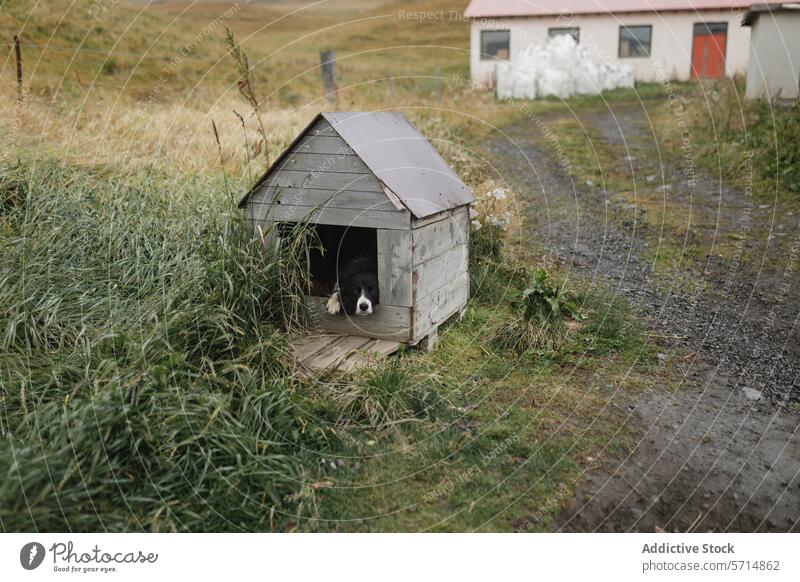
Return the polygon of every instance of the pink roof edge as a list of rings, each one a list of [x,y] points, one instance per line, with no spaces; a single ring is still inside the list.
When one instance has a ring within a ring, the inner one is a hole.
[[[470,18],[524,16],[541,16],[618,13],[681,11],[720,10],[749,7],[755,0],[471,0],[463,16]]]

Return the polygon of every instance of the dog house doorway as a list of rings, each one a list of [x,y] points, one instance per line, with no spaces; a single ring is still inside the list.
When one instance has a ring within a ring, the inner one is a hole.
[[[308,244],[309,298],[324,301],[334,292],[338,274],[347,261],[356,256],[368,256],[371,260],[370,268],[377,275],[378,234],[375,228],[315,224],[308,226]],[[316,331],[294,338],[293,349],[302,377],[319,371],[332,369],[353,370],[372,365],[377,358],[385,357],[398,350],[401,344],[395,341],[365,337],[344,332]],[[279,237],[287,236],[296,223],[279,223]],[[343,320],[350,316],[340,315]]]
[[[344,265],[356,256],[368,258],[370,272],[378,274],[377,256],[377,229],[334,225],[315,224],[309,226],[308,251],[309,295],[316,297],[329,297],[333,292],[339,275]],[[293,223],[280,223],[279,228],[282,237],[296,225]]]

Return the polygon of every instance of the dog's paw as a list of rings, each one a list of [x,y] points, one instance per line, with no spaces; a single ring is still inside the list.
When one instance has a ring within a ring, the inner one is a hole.
[[[340,293],[336,292],[330,296],[326,303],[327,312],[331,315],[338,315],[341,310],[341,304],[339,294]]]

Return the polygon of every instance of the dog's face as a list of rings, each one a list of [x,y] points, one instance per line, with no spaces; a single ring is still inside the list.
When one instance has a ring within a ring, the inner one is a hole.
[[[374,311],[379,301],[377,276],[367,273],[359,273],[343,283],[340,291],[342,306],[346,315],[366,316],[371,315]]]

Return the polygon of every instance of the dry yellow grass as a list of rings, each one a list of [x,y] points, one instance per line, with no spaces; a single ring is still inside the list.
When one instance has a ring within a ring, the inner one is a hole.
[[[248,105],[233,95],[228,95],[216,102],[200,108],[181,103],[148,104],[108,95],[102,96],[79,106],[32,97],[19,106],[12,95],[4,95],[0,101],[0,131],[16,137],[12,140],[16,148],[48,155],[68,163],[84,166],[113,166],[115,170],[127,173],[150,167],[157,167],[180,176],[220,171],[220,156],[212,129],[212,119],[217,126],[227,171],[235,174],[243,171],[247,158],[243,141],[246,132],[250,152],[255,149],[258,134],[255,118],[247,113]],[[264,117],[269,133],[269,144],[272,151],[281,151],[314,113],[310,111],[275,110],[267,112]],[[253,161],[254,171],[264,167],[263,155]],[[233,110],[242,112],[246,122],[244,131],[238,118],[233,114]]]
[[[2,159],[48,156],[66,163],[90,167],[103,166],[123,175],[156,167],[177,181],[188,175],[220,175],[220,156],[211,125],[216,123],[227,173],[246,182],[265,170],[265,156],[257,154],[259,134],[251,106],[237,93],[235,69],[223,41],[225,25],[233,28],[253,67],[272,161],[319,110],[398,110],[404,112],[479,195],[495,187],[490,170],[474,147],[477,141],[514,108],[495,102],[492,95],[473,91],[463,80],[468,64],[468,28],[463,21],[414,20],[400,17],[400,10],[463,10],[465,1],[387,1],[370,4],[367,9],[348,1],[325,2],[295,13],[301,6],[293,1],[267,5],[214,2],[187,3],[169,2],[143,10],[141,5],[119,2],[94,20],[85,10],[65,0],[54,0],[46,14],[31,0],[24,0],[0,18],[0,33],[21,30],[24,42],[62,46],[77,45],[94,52],[69,53],[25,48],[25,98],[21,106],[16,100],[11,61],[6,62],[0,87],[0,130],[9,137],[0,148]],[[325,46],[338,50],[339,99],[334,105],[323,100],[318,69],[319,50]],[[136,59],[125,51],[164,55],[165,59]],[[438,95],[432,74],[437,63],[442,71]],[[245,118],[244,130],[235,111]]]

